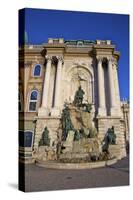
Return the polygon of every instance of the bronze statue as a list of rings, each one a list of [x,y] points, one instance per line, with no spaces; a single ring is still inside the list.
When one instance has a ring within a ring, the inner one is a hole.
[[[85,105],[85,111],[89,113],[90,113],[92,109],[92,105],[88,103],[86,104]]]
[[[63,140],[66,140],[69,130],[73,130],[73,127],[70,116],[69,108],[67,106],[63,109],[62,118],[62,122],[63,136]]]
[[[105,152],[109,153],[109,145],[115,145],[116,143],[116,135],[114,131],[114,126],[111,127],[113,128],[108,128],[107,134],[105,135],[104,140],[104,144],[102,148],[103,150],[103,152]]]
[[[75,130],[74,139],[74,141],[79,141],[81,139],[81,135],[78,130]]]
[[[79,131],[81,138],[85,138],[86,136],[85,132],[83,128],[82,127]]]
[[[80,85],[79,87],[75,94],[74,101],[74,105],[78,106],[81,105],[82,105],[83,97],[83,96],[85,93],[81,87]]]
[[[50,140],[49,135],[49,131],[47,127],[47,125],[44,129],[43,134],[42,132],[42,137],[39,143],[39,146],[50,146]]]
[[[114,126],[111,127],[113,128],[109,128],[107,134],[108,143],[113,145],[116,144],[116,135],[114,131]]]

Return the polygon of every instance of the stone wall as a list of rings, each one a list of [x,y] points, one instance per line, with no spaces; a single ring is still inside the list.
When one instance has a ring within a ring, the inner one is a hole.
[[[40,118],[38,117],[36,122],[36,126],[34,144],[34,150],[37,150],[38,149],[38,145],[42,135],[44,129],[47,125],[48,130],[49,130],[50,146],[56,145],[58,135],[58,131],[60,122],[60,118],[46,117],[48,118],[44,117],[46,118]]]
[[[101,117],[97,118],[98,133],[98,136],[102,142],[103,138],[104,140],[105,135],[107,132],[108,128],[112,128],[110,127],[114,126],[114,130],[116,135],[116,145],[115,144],[114,146],[114,150],[115,148],[114,153],[115,151],[114,156],[117,156],[118,159],[120,159],[126,156],[125,140],[124,135],[123,120],[122,122],[121,118],[115,117],[106,117],[104,118]],[[113,147],[112,145],[111,151],[113,152]],[[119,148],[115,147],[117,145],[118,147],[119,145]]]

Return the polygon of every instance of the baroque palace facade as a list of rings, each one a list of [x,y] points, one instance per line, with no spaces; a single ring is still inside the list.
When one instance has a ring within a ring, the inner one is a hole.
[[[85,93],[84,97],[84,101],[92,104],[92,110],[94,126],[96,127],[99,137],[102,141],[108,129],[114,126],[115,133],[117,137],[117,148],[113,150],[117,157],[120,159],[126,156],[126,143],[129,139],[129,105],[127,101],[121,102],[120,99],[118,73],[118,67],[117,63],[121,54],[115,50],[115,45],[109,40],[104,41],[100,40],[93,41],[87,40],[74,40],[66,41],[62,38],[56,39],[49,38],[47,43],[40,45],[27,45],[20,47],[19,52],[20,59],[19,62],[19,146],[20,160],[22,161],[29,162],[34,159],[33,152],[37,150],[39,141],[41,137],[44,127],[47,126],[50,132],[50,146],[57,142],[57,131],[64,103],[69,103],[73,102],[75,93],[79,86],[81,86]]]

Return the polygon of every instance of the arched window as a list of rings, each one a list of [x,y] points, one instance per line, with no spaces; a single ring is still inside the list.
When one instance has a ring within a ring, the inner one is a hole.
[[[36,111],[36,108],[38,96],[38,91],[34,90],[32,90],[30,95],[29,102],[29,111]]]
[[[22,107],[22,93],[19,92],[18,96],[19,94],[18,99],[18,103],[19,105],[18,104],[19,110],[19,112],[21,112],[23,108]]]
[[[39,64],[35,65],[35,66],[33,70],[33,76],[38,77],[41,75],[41,66],[42,65]]]

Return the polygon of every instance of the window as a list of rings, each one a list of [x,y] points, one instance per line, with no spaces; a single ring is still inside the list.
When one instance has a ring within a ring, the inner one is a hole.
[[[41,75],[41,65],[37,64],[38,65],[35,65],[33,72],[33,76],[38,77]]]
[[[21,131],[20,129],[19,134],[19,147],[31,147],[32,146],[32,142],[33,134],[31,131]]]
[[[17,106],[19,107],[19,111],[22,111],[22,95],[19,91],[18,102],[19,105]]]
[[[38,92],[36,90],[32,90],[34,91],[31,91],[29,102],[29,111],[36,111],[36,107],[38,95]]]

